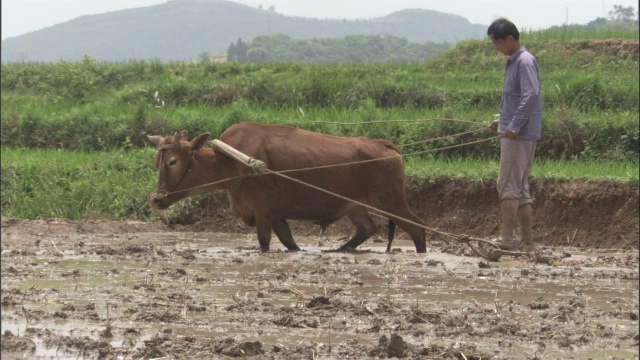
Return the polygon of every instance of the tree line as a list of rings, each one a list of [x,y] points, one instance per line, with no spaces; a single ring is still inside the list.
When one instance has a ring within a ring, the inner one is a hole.
[[[327,62],[346,63],[411,63],[422,62],[440,54],[451,48],[453,44],[426,42],[422,44],[408,42],[406,38],[394,36],[364,35],[356,35],[339,38],[294,39],[287,35],[279,34],[259,36],[249,42],[245,42],[240,38],[229,46],[227,53],[227,61],[264,63],[273,62],[288,62],[311,63]]]
[[[227,62],[245,62],[268,63],[278,62],[323,63],[329,62],[342,63],[419,63],[443,53],[451,48],[454,44],[429,42],[421,43],[413,43],[402,37],[387,35],[353,35],[342,38],[329,38],[295,39],[283,34],[273,34],[255,37],[252,41],[246,42],[239,38],[228,47]],[[558,33],[581,33],[583,37],[595,37],[638,36],[638,12],[631,6],[614,5],[607,18],[600,17],[586,24],[567,24],[529,33],[532,39],[545,39],[550,36],[560,38]]]

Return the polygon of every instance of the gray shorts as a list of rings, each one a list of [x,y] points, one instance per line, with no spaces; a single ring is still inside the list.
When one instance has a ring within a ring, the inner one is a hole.
[[[505,200],[519,200],[519,206],[534,203],[530,193],[529,177],[533,163],[536,145],[536,141],[522,141],[503,137],[500,141],[501,150],[499,175],[497,183],[497,188],[500,201]]]

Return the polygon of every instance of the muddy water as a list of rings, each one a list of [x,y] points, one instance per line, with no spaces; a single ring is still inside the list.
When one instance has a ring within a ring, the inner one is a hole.
[[[534,256],[517,259],[506,257],[492,264],[471,256],[462,248],[452,249],[435,243],[427,254],[415,254],[409,241],[399,241],[392,254],[384,254],[385,243],[368,241],[356,254],[331,253],[343,240],[335,238],[305,237],[297,241],[305,251],[289,253],[274,239],[271,253],[260,253],[254,235],[211,233],[140,233],[136,234],[64,235],[2,239],[2,358],[220,358],[256,356],[260,358],[366,358],[370,357],[531,359],[536,358],[638,358],[638,253],[569,248],[544,248]]]

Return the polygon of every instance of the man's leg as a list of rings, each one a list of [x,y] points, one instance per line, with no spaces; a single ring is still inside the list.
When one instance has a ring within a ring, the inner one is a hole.
[[[513,241],[515,228],[516,224],[516,220],[519,214],[519,209],[518,207],[519,203],[518,199],[505,199],[500,202],[501,224],[501,240],[507,242]]]
[[[501,222],[500,238],[493,240],[495,245],[504,250],[514,250],[516,247],[514,241],[514,234],[517,221],[518,210],[521,194],[520,187],[520,164],[518,163],[521,147],[519,142],[508,138],[502,138],[500,141],[501,147],[500,166],[497,184]]]
[[[523,173],[522,180],[522,188],[523,198],[521,199],[517,214],[523,244],[527,247],[528,250],[533,250],[534,243],[533,242],[533,232],[532,228],[533,224],[532,203],[533,201],[530,192],[529,176],[533,165],[536,145],[536,142],[531,142],[527,145],[525,145],[524,157],[526,158],[526,167]]]
[[[522,242],[529,248],[533,248],[533,234],[532,227],[533,223],[532,206],[530,203],[518,207],[517,212],[517,216],[520,228],[522,238]]]

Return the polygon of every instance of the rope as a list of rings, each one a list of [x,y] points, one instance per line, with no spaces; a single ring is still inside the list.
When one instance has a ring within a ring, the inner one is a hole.
[[[403,218],[393,214],[358,201],[327,190],[300,180],[294,178],[283,174],[282,172],[274,171],[266,169],[266,173],[272,174],[288,180],[308,187],[343,200],[351,202],[392,219],[410,224],[424,229],[434,234],[450,237],[462,242],[477,241],[487,243],[496,246],[491,242],[484,239],[475,238],[467,235],[456,235],[431,228],[419,223]],[[443,240],[448,243],[444,238]]]
[[[343,166],[347,166],[372,162],[393,159],[400,157],[410,156],[443,150],[464,146],[477,143],[487,142],[499,138],[499,136],[489,138],[461,144],[458,144],[440,148],[427,150],[406,154],[400,154],[392,156],[374,159],[337,164],[326,165],[320,166],[277,171],[277,173],[281,174],[322,169]],[[215,185],[227,181],[244,178],[245,177],[255,175],[240,175],[238,176],[202,185],[169,193],[166,196],[174,194]],[[273,171],[266,169],[270,172],[274,172]]]
[[[335,197],[343,200],[351,202],[376,212],[385,216],[396,220],[405,222],[425,229],[437,234],[442,235],[447,235],[446,233],[433,229],[427,227],[423,225],[407,219],[405,219],[390,213],[361,202],[349,198],[305,182],[283,174],[281,172],[273,171],[267,168],[266,172],[286,179],[299,184],[309,187],[313,189]]]
[[[230,178],[224,179],[219,181],[213,182],[198,186],[181,190],[168,193],[165,195],[167,196],[180,193],[211,186],[216,185],[223,182],[235,180],[239,180],[246,177],[251,176],[255,176],[253,175],[248,174],[246,175],[241,175]]]
[[[393,159],[400,157],[404,157],[416,155],[443,150],[445,150],[469,145],[479,143],[491,141],[500,138],[500,136],[495,136],[490,138],[479,140],[474,141],[466,143],[453,145],[439,148],[415,152],[406,154],[402,154],[374,159],[337,164],[327,165],[313,167],[301,168],[297,169],[283,170],[279,173],[287,173],[313,170],[329,168],[333,167],[346,166],[366,163],[371,162]]]
[[[437,120],[444,121],[450,121],[466,123],[478,124],[478,122],[476,121],[462,119],[448,118],[431,118],[427,119],[403,120],[378,120],[355,122],[343,122],[321,121],[305,121],[311,123],[327,124],[344,125],[363,125],[381,123],[405,123],[409,122],[413,123],[418,122],[424,122]]]
[[[482,129],[473,130],[465,132],[449,135],[436,138],[419,141],[414,142],[405,144],[395,145],[399,148],[410,146],[427,143],[432,142],[439,140],[455,137],[471,134],[487,130],[484,128],[480,128]]]
[[[418,154],[433,151],[463,146],[470,144],[489,141],[499,137],[499,136],[476,141],[464,144],[459,144],[446,147],[419,152],[376,159],[332,165],[280,171],[274,171],[268,168],[263,172],[275,175],[322,192],[327,194],[356,204],[398,221],[402,221],[422,228],[434,234],[450,237],[460,241],[476,241],[488,243],[494,245],[489,241],[483,239],[475,238],[465,235],[456,235],[427,227],[424,225],[403,218],[366,204],[332,192],[286,175],[284,173],[314,170],[319,169],[365,163],[368,162],[384,160]],[[215,182],[209,183],[195,187],[169,193],[169,195],[179,193],[210,186],[215,185],[222,182],[241,179],[248,176],[256,176],[254,175],[241,175],[235,177],[222,180]]]
[[[410,153],[402,155],[403,156],[410,156],[422,154],[435,151],[445,150],[463,146],[485,142],[491,141],[500,138],[500,136],[496,136],[485,139],[479,140],[478,140],[461,144],[453,145],[436,149],[427,150]]]
[[[436,151],[449,149],[479,143],[496,140],[500,136],[495,136],[490,138],[434,149],[405,154],[376,159],[338,164],[297,169],[278,171],[274,171],[268,168],[264,169],[264,173],[268,173],[311,188],[315,190],[361,206],[376,213],[384,215],[388,218],[407,223],[421,228],[430,233],[447,237],[452,238],[459,242],[463,242],[468,244],[476,254],[489,260],[496,261],[503,254],[516,256],[523,255],[523,253],[506,251],[502,250],[495,244],[488,240],[472,237],[465,234],[457,235],[428,227],[424,225],[398,216],[350,198],[332,192],[289,176],[283,173],[287,173],[320,169],[366,163],[368,162],[386,160],[401,157],[411,156]],[[226,181],[239,180],[248,176],[256,176],[254,175],[240,175],[235,177],[222,180],[198,186],[169,193],[168,195],[179,193],[201,188],[212,186]],[[484,243],[491,245],[495,249],[490,249],[489,254],[484,254],[479,251],[470,244],[472,241]],[[461,133],[454,136],[480,131],[481,130],[474,130],[469,132]],[[441,238],[444,242],[449,243],[446,239]],[[430,140],[435,141],[436,139]]]

